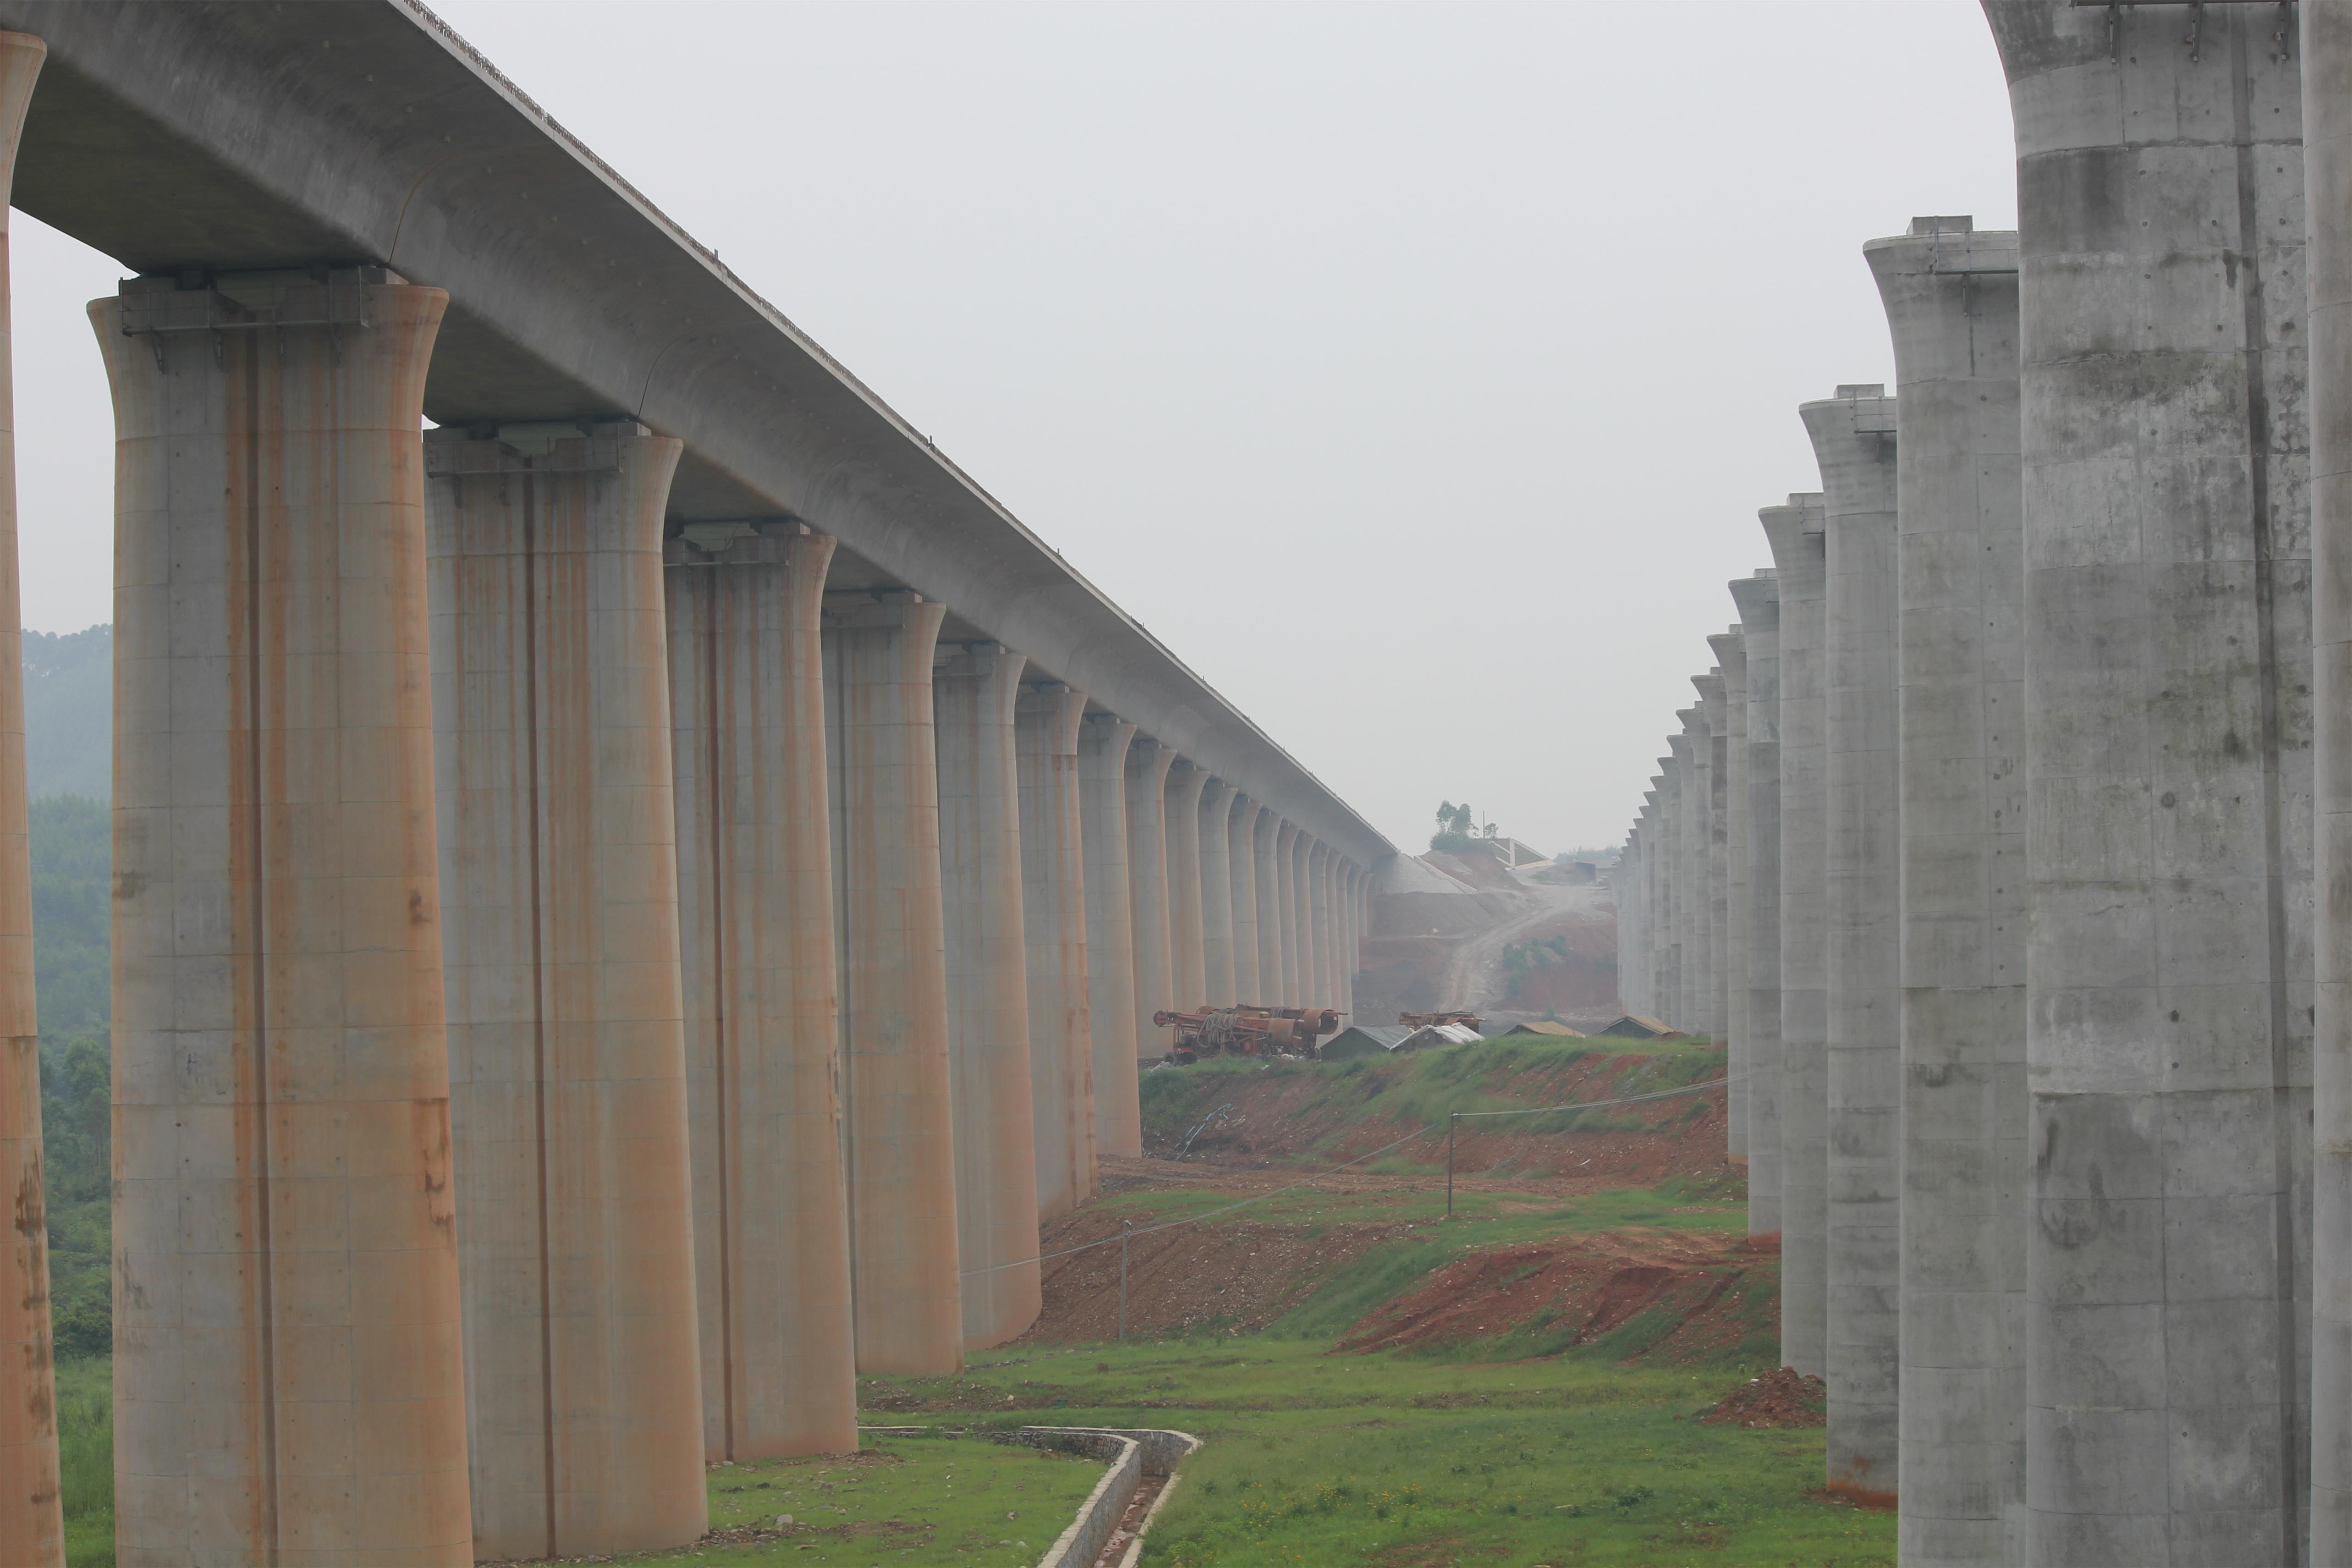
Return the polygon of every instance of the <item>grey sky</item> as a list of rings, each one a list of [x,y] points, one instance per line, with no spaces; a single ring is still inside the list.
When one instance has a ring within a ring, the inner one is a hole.
[[[1989,33],[1969,0],[1477,5],[616,5],[443,0],[440,12],[503,70],[845,363],[1323,779],[1405,847],[1419,847],[1439,796],[1467,799],[1542,849],[1616,842],[1731,605],[1723,582],[1767,562],[1755,509],[1818,484],[1794,405],[1845,382],[1892,379],[1884,321],[1859,247],[1919,213],[1973,213],[1981,227],[2014,224],[2009,114]],[[110,415],[82,305],[120,276],[111,263],[18,216],[13,244],[25,623],[60,631],[110,618]]]

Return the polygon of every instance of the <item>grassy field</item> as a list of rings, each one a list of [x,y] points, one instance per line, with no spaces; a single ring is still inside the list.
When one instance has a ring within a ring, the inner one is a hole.
[[[994,1353],[957,1380],[861,1380],[861,1394],[982,1410],[989,1423],[1177,1426],[1207,1438],[1147,1542],[1149,1568],[1265,1568],[1294,1563],[1438,1568],[1457,1562],[1505,1568],[1591,1564],[1867,1568],[1894,1563],[1894,1519],[1819,1495],[1822,1452],[1820,1430],[1751,1431],[1695,1419],[1750,1372],[1748,1368],[1629,1369],[1602,1352],[1479,1364],[1421,1355],[1334,1356],[1326,1342],[1264,1336],[1139,1345],[1063,1347]],[[943,1417],[895,1414],[877,1418],[906,1423]]]
[[[96,1357],[59,1360],[56,1371],[63,1510],[68,1568],[111,1568],[114,1563],[112,1440],[110,1408],[110,1359]]]

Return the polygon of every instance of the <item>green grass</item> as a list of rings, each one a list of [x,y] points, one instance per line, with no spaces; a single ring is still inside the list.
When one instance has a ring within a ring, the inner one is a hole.
[[[1761,1432],[1696,1422],[1696,1415],[1765,1363],[1731,1360],[1706,1369],[1627,1368],[1593,1348],[1554,1359],[1467,1365],[1408,1355],[1334,1356],[1325,1342],[1260,1335],[1244,1340],[1028,1349],[995,1353],[958,1380],[861,1380],[861,1395],[934,1396],[960,1410],[990,1406],[989,1422],[1177,1426],[1210,1439],[1184,1466],[1184,1480],[1148,1542],[1149,1568],[1270,1568],[1276,1564],[1434,1566],[1453,1560],[1506,1565],[1740,1563],[1745,1568],[1869,1568],[1894,1563],[1894,1519],[1818,1496],[1823,1451],[1820,1431]]]
[[[1721,1075],[1725,1059],[1722,1047],[1705,1041],[1644,1042],[1557,1041],[1523,1038],[1495,1040],[1392,1058],[1363,1058],[1344,1062],[1258,1062],[1246,1058],[1210,1058],[1189,1068],[1147,1072],[1139,1084],[1146,1147],[1168,1152],[1233,1095],[1240,1075],[1310,1079],[1316,1087],[1297,1111],[1333,1113],[1341,1130],[1307,1158],[1327,1163],[1330,1146],[1358,1123],[1388,1120],[1405,1125],[1442,1123],[1449,1113],[1523,1109],[1562,1100],[1614,1099],[1685,1088]],[[1679,1115],[1696,1114],[1667,1101],[1662,1106],[1512,1117],[1507,1125],[1515,1133],[1645,1131]],[[1560,1083],[1570,1070],[1591,1057],[1633,1058],[1602,1092],[1589,1087],[1564,1092]],[[1401,1169],[1443,1163],[1442,1144],[1433,1138],[1381,1161]]]
[[[63,1508],[68,1568],[112,1568],[114,1562],[114,1519],[110,1359],[97,1357],[59,1361],[56,1373]]]
[[[1073,1519],[1105,1471],[1101,1462],[975,1438],[940,1436],[874,1438],[864,1453],[719,1467],[709,1471],[710,1521],[714,1532],[758,1526],[773,1533],[750,1543],[707,1542],[698,1546],[605,1560],[619,1563],[698,1563],[715,1568],[776,1568],[784,1564],[869,1564],[907,1560],[997,1568],[1023,1568],[1034,1563]],[[790,1513],[793,1526],[775,1532],[775,1520]]]

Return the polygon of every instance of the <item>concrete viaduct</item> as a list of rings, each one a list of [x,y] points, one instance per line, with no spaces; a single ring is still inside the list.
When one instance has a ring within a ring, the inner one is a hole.
[[[1891,331],[1895,385],[1850,385],[1801,407],[1822,487],[1761,510],[1769,564],[1729,585],[1737,614],[1668,742],[1616,872],[1626,1005],[1727,1040],[1754,1231],[1781,1237],[1783,1361],[1828,1382],[1827,1483],[1894,1502],[1906,1568],[2352,1566],[2352,0],[2191,5],[1984,0],[2014,108],[2020,232],[1929,216],[1862,247]]]
[[[126,1568],[445,1564],[674,1547],[704,1531],[704,1462],[855,1447],[854,1373],[946,1373],[1035,1319],[1039,1228],[1092,1195],[1098,1155],[1139,1153],[1136,1071],[1160,1007],[1238,1001],[1348,1007],[1368,872],[1392,847],[883,404],[420,6],[400,0],[149,4],[0,0],[0,170],[17,205],[138,274],[89,311],[112,385],[118,437],[113,939],[117,1561]],[[18,1218],[0,1268],[0,1561],[32,1568],[61,1562],[48,1356],[11,484],[0,557],[0,948],[7,965],[0,1142]]]

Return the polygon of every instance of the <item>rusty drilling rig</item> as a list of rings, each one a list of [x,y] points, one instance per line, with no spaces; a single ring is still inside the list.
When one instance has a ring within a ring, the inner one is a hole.
[[[1314,1058],[1318,1037],[1337,1030],[1339,1014],[1335,1010],[1236,1005],[1223,1010],[1206,1006],[1196,1012],[1158,1011],[1152,1016],[1155,1025],[1175,1028],[1175,1039],[1166,1059],[1178,1065],[1188,1065],[1208,1056],[1270,1057],[1280,1054]]]

